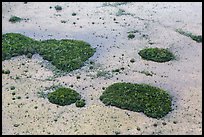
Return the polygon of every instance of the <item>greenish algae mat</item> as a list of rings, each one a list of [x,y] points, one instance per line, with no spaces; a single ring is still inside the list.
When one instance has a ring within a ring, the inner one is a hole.
[[[76,101],[81,99],[81,95],[74,90],[69,88],[60,88],[58,89],[53,92],[48,94],[48,99],[51,103],[56,104],[62,106],[69,105],[76,102]]]
[[[171,107],[171,96],[165,91],[159,88],[155,87],[146,84],[142,84],[122,83],[115,83],[106,88],[106,89],[100,97],[100,100],[106,105],[116,106],[117,107],[137,112],[142,112],[149,117],[156,118],[162,118],[172,110]]]
[[[90,44],[80,40],[71,40],[65,39],[59,40],[51,39],[47,40],[39,41],[33,39],[17,33],[8,33],[2,35],[2,60],[6,60],[19,55],[26,55],[29,57],[36,53],[40,54],[43,58],[44,59],[50,61],[57,68],[64,71],[69,72],[73,70],[77,69],[83,66],[84,62],[94,54],[96,50],[90,46]]]
[[[165,62],[175,59],[175,58],[174,54],[167,50],[168,49],[158,48],[146,48],[144,49],[139,51],[139,53],[138,53],[143,59],[148,60],[149,60],[162,63],[163,62]]]

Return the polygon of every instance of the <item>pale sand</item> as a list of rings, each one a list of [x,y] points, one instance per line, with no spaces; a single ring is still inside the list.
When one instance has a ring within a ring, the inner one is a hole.
[[[36,39],[46,39],[53,38],[60,39],[64,38],[71,39],[81,39],[91,44],[98,51],[89,59],[95,61],[94,70],[89,70],[89,64],[65,76],[54,79],[47,80],[53,76],[53,72],[45,67],[41,67],[42,60],[36,54],[31,60],[22,55],[2,62],[3,69],[8,69],[12,72],[8,75],[2,74],[2,134],[118,134],[174,134],[202,134],[202,43],[197,43],[189,38],[174,32],[178,28],[200,35],[202,34],[202,3],[129,3],[115,7],[111,6],[102,7],[102,3],[26,3],[20,2],[18,3],[2,3],[2,24],[2,33],[13,32],[21,33]],[[160,87],[168,91],[173,97],[173,111],[159,120],[147,117],[143,113],[139,113],[104,105],[99,99],[103,91],[101,87],[106,87],[116,82],[145,83]],[[73,89],[80,93],[86,101],[86,106],[82,108],[77,108],[74,104],[67,106],[59,106],[52,104],[46,99],[38,97],[37,92],[44,91],[46,87],[60,84],[66,87],[73,85]],[[172,61],[165,63],[159,63],[142,60],[137,52],[145,47],[157,47],[168,48],[177,56],[177,60]],[[107,79],[103,77],[95,78],[97,71],[102,70],[110,71],[122,67],[126,69],[122,72]],[[7,22],[11,15],[14,15],[25,18],[29,18],[28,22],[23,21],[19,23],[14,24]],[[128,40],[127,35],[127,31],[137,30],[141,33],[136,33],[134,39]],[[115,16],[119,8],[124,10],[128,13],[134,14],[134,16],[129,15]],[[147,76],[138,72],[145,70],[154,72],[153,76]],[[55,8],[49,9],[50,6],[54,7],[56,5],[62,6],[62,11],[56,12]],[[16,97],[21,95],[21,99],[12,100],[13,95],[11,93],[15,91]],[[135,58],[135,63],[130,63],[131,58]],[[11,86],[16,86],[14,91],[10,90]],[[81,78],[79,80],[75,79],[78,74]],[[61,20],[66,20],[68,23],[61,23]],[[70,15],[74,12],[78,14],[75,16]],[[147,38],[142,37],[143,34],[148,35]],[[17,76],[21,78],[17,80],[13,79]],[[15,128],[14,124],[20,124]],[[155,43],[150,46],[149,42]],[[166,121],[166,125],[161,124]],[[141,130],[136,130],[138,126]],[[75,26],[72,22],[76,22]],[[37,109],[33,108],[37,105]],[[156,122],[157,126],[153,126]]]

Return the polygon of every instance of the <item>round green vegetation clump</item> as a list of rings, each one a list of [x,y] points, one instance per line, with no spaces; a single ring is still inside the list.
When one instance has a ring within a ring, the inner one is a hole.
[[[136,36],[133,34],[129,34],[128,37],[130,39],[132,39]]]
[[[14,57],[20,55],[28,55],[28,57],[32,57],[32,55],[36,53],[40,54],[43,58],[44,59],[49,61],[57,68],[64,71],[69,72],[76,69],[80,68],[88,58],[89,58],[95,53],[95,49],[91,48],[90,44],[87,43],[83,41],[77,40],[70,40],[66,39],[58,40],[52,39],[40,41],[35,40],[18,33],[8,33],[2,35],[2,60],[11,59],[9,58]]]
[[[84,107],[85,105],[86,104],[84,99],[79,99],[81,100],[77,100],[75,104],[77,108],[78,107]]]
[[[144,59],[153,61],[158,62],[165,62],[175,59],[175,56],[172,54],[174,53],[172,53],[166,49],[160,48],[146,48],[140,51],[139,52],[138,54]]]
[[[12,16],[9,20],[9,22],[16,23],[16,22],[20,22],[22,19],[23,21],[23,19],[17,16]]]
[[[62,10],[62,7],[58,5],[57,6],[56,4],[55,9],[58,11]]]
[[[141,84],[121,83],[116,83],[112,85],[106,88],[106,89],[100,97],[100,100],[106,105],[116,106],[117,107],[137,112],[142,112],[149,117],[156,118],[160,118],[165,116],[170,110],[171,112],[171,98],[169,94],[165,91],[159,88],[155,87],[145,84]]]
[[[74,90],[73,90],[69,88],[60,88],[55,91],[48,94],[48,99],[51,103],[56,104],[62,106],[69,105],[76,102],[76,101],[81,99],[81,95]]]

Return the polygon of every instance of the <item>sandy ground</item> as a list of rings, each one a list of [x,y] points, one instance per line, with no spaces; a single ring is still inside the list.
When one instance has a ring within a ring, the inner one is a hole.
[[[42,58],[36,55],[29,59],[24,56],[19,56],[2,62],[2,67],[11,71],[10,75],[2,74],[2,134],[98,134],[144,134],[148,135],[155,134],[163,134],[174,135],[183,134],[187,135],[192,134],[202,134],[202,43],[197,43],[189,38],[176,32],[175,29],[179,28],[197,34],[202,35],[202,3],[138,3],[134,2],[113,6],[104,6],[104,3],[73,3],[33,3],[29,2],[25,5],[23,2],[15,3],[8,3],[2,2],[2,33],[14,32],[23,34],[38,40],[54,38],[57,39],[79,39],[90,43],[92,47],[97,48],[95,54],[89,59],[95,62],[94,69],[90,71],[89,64],[62,77],[52,78],[53,72],[47,68],[42,66],[43,62]],[[160,87],[168,91],[173,96],[173,111],[161,119],[156,119],[150,118],[141,113],[124,110],[110,106],[106,106],[98,99],[103,92],[102,88],[110,85],[117,82],[145,83]],[[86,101],[86,106],[82,108],[77,108],[74,104],[67,106],[59,106],[52,104],[46,99],[39,97],[38,92],[45,91],[48,87],[59,84],[69,88],[73,84],[72,88],[79,92]],[[142,60],[137,52],[146,47],[157,47],[168,48],[175,54],[177,59],[166,63],[159,63]],[[120,74],[112,73],[112,76],[96,77],[97,72],[101,70],[106,71],[110,71],[122,67],[126,68]],[[12,24],[8,21],[12,14],[24,18],[28,18],[30,20]],[[138,30],[134,39],[127,39],[128,31]],[[129,15],[115,16],[119,9],[123,9]],[[147,76],[141,73],[139,73],[144,70],[153,72],[153,76]],[[63,9],[57,12],[53,7],[59,4]],[[136,59],[134,63],[129,62],[132,58]],[[11,99],[20,95],[21,99]],[[14,90],[9,89],[12,86],[16,86]],[[71,16],[74,11],[77,16]],[[61,20],[68,21],[61,24]],[[80,75],[80,79],[75,78]],[[15,79],[17,75],[20,79]],[[13,91],[17,95],[12,95]]]

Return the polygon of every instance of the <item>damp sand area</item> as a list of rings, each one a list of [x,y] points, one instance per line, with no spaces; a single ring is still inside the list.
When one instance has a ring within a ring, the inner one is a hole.
[[[202,135],[202,42],[196,41],[194,36],[202,35],[202,3],[198,2],[189,3],[187,2],[183,3],[165,2],[160,3],[154,2],[150,3],[146,2],[117,2],[113,3],[99,2],[95,3],[89,2],[45,2],[2,2],[2,34],[11,33],[19,33],[39,41],[50,39],[66,39],[81,40],[90,44],[96,51],[81,67],[68,73],[61,75],[56,75],[52,65],[38,54],[35,54],[28,58],[26,55],[16,56],[6,60],[2,61],[2,98],[2,134],[5,135],[70,135],[180,135]],[[143,83],[158,87],[168,92],[172,97],[172,111],[163,117],[158,119],[150,117],[141,112],[136,112],[104,104],[99,98],[107,87],[117,82]],[[73,89],[79,93],[86,103],[85,107],[76,107],[75,104],[61,106],[49,102],[48,98],[44,97],[44,92],[50,92],[51,87],[57,87],[58,85]],[[175,59],[167,62],[156,62],[144,59],[137,53],[145,48],[165,48],[175,55]],[[18,20],[16,17],[16,23],[9,20],[13,15],[22,19]]]

